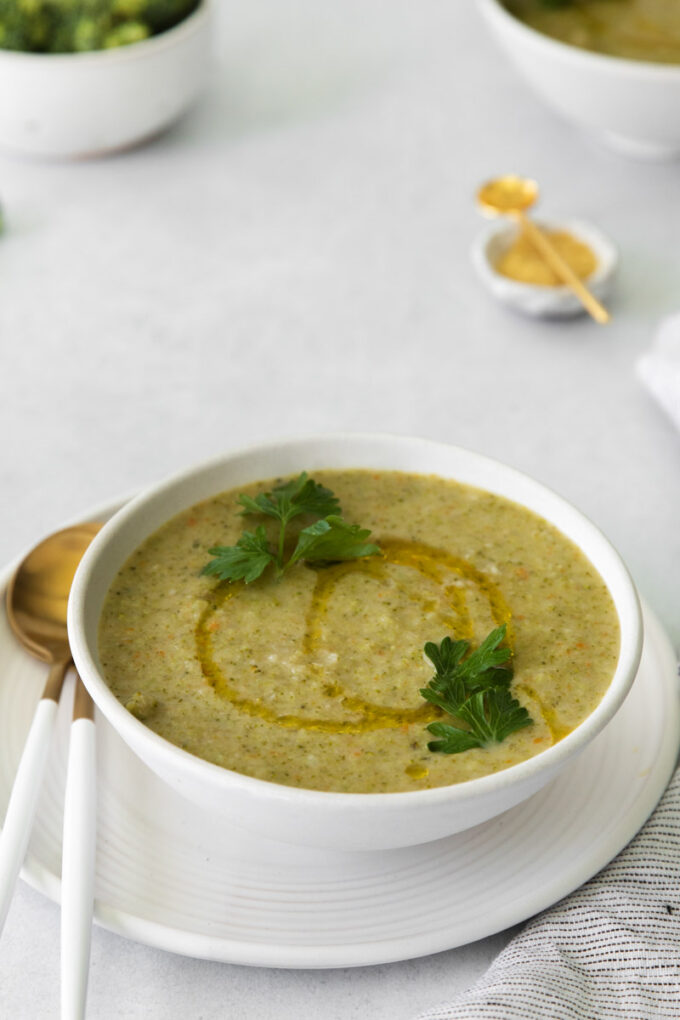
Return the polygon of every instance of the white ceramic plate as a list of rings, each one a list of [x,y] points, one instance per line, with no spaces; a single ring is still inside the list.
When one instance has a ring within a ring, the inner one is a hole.
[[[430,844],[392,851],[333,853],[265,841],[199,809],[176,794],[138,760],[102,718],[98,719],[99,767],[98,849],[95,920],[118,934],[176,953],[240,964],[299,968],[359,966],[408,959],[462,945],[506,928],[552,904],[596,873],[632,838],[652,811],[672,774],[680,738],[680,706],[674,654],[655,617],[645,609],[645,645],[639,673],[627,701],[609,726],[557,780],[520,806],[476,828]],[[0,818],[4,815],[13,778],[45,670],[19,649],[0,613]],[[58,902],[60,892],[61,821],[70,711],[70,687],[60,706],[59,727],[23,874],[25,881]],[[1,590],[10,576],[9,568],[0,577]]]

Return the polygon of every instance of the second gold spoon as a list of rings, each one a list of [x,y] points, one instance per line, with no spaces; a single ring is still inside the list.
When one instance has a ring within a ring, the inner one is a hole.
[[[477,196],[479,204],[485,212],[494,215],[506,215],[516,220],[533,245],[558,276],[574,293],[594,320],[600,324],[606,324],[610,319],[610,314],[587,288],[550,242],[546,236],[526,214],[526,210],[534,204],[538,197],[538,184],[533,180],[512,175],[507,175],[487,182],[480,189]]]

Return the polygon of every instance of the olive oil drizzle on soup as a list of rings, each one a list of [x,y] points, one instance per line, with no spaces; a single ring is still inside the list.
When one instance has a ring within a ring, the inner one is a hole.
[[[233,545],[252,523],[276,524],[240,515],[236,496],[269,490],[281,480],[267,481],[222,494],[174,517],[136,550],[114,581],[103,608],[99,638],[102,668],[114,695],[156,733],[204,759],[245,774],[283,784],[344,792],[404,791],[451,784],[502,770],[551,746],[578,725],[598,705],[615,669],[619,645],[618,619],[604,582],[577,548],[545,520],[504,498],[437,477],[355,470],[314,472],[314,479],[336,492],[346,520],[370,529],[381,555],[322,567],[295,566],[278,581],[267,574],[251,584],[219,582],[199,574],[215,544]],[[427,724],[440,714],[418,694],[433,674],[422,647],[447,635],[477,644],[495,627],[504,623],[513,655],[513,694],[527,709],[535,722],[499,743],[453,755],[429,751]]]

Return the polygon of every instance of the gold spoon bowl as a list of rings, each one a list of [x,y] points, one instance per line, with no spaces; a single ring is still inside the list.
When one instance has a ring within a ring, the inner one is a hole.
[[[478,201],[483,210],[492,215],[496,215],[504,213],[511,214],[520,210],[524,211],[534,205],[538,198],[539,192],[538,184],[535,180],[514,175],[506,175],[486,182],[478,191]]]
[[[68,599],[73,578],[82,555],[101,525],[86,522],[55,533],[37,545],[24,559],[15,573],[7,589],[5,599],[8,622],[15,636],[29,653],[51,665],[43,696],[58,700],[66,671],[71,662],[71,655],[66,624]]]

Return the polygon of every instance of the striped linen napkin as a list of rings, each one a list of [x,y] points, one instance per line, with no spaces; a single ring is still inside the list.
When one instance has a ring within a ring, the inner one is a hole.
[[[417,1020],[672,1020],[680,1017],[680,768],[648,822],[631,843],[598,875],[561,902],[529,921],[474,986],[454,1001],[423,1012]],[[650,351],[637,360],[638,376],[680,429],[680,313],[663,321]]]
[[[501,953],[478,983],[456,1000],[424,1012],[417,1020],[644,1020],[680,1019],[680,769],[675,775],[656,810],[637,837],[601,873],[563,901],[532,919]]]

